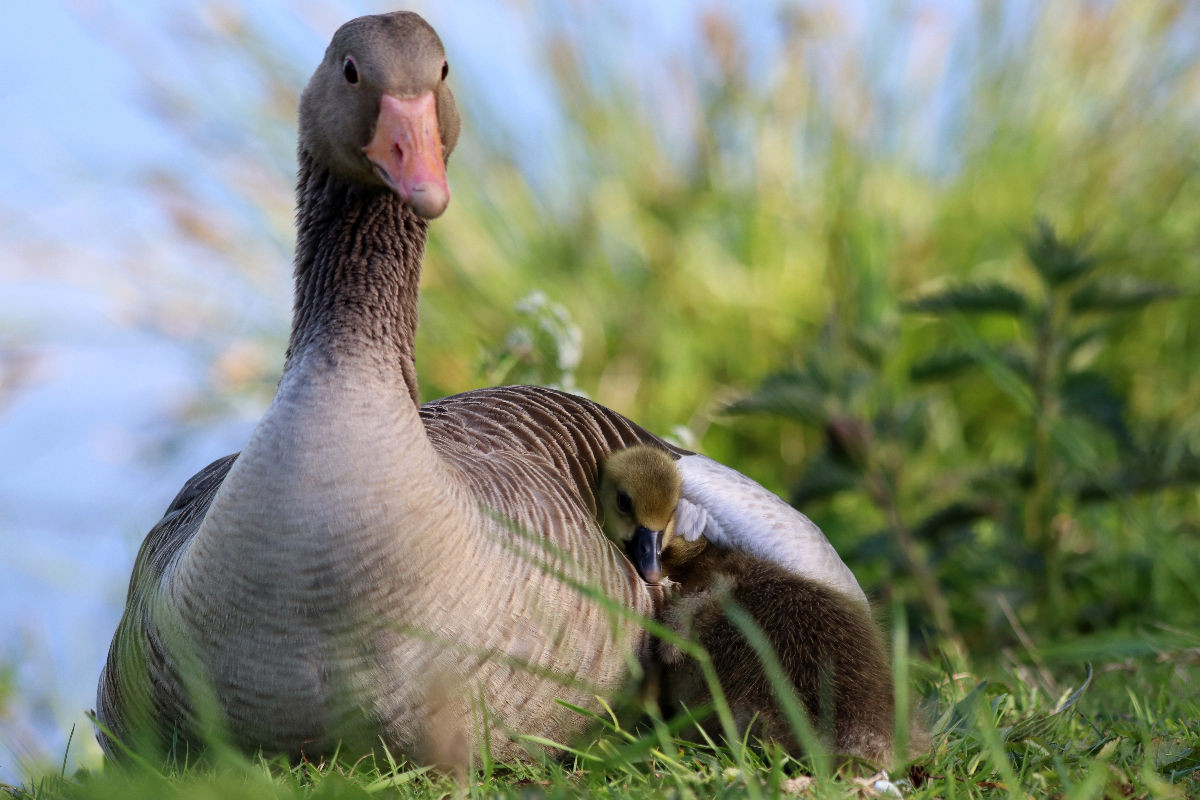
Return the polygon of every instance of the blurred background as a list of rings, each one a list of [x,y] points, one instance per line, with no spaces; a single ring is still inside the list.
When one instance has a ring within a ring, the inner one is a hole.
[[[950,2],[562,3],[516,1],[414,4],[443,36],[465,126],[450,167],[450,211],[433,226],[422,291],[418,367],[425,400],[492,383],[541,382],[582,392],[652,429],[736,467],[794,502],[822,526],[887,616],[908,621],[915,653],[932,665],[1027,668],[1048,691],[1092,661],[1113,681],[1147,663],[1174,669],[1164,686],[1193,685],[1200,646],[1200,179],[1200,7],[1188,2]],[[370,3],[50,0],[0,9],[0,602],[0,782],[60,764],[74,725],[67,765],[100,762],[86,717],[139,542],[185,479],[211,460],[239,448],[273,394],[289,324],[296,97],[341,21],[390,7]]]

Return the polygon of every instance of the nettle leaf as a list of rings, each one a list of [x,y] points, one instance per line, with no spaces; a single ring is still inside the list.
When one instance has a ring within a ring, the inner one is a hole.
[[[889,562],[897,558],[894,532],[887,527],[870,533],[855,541],[847,542],[846,562],[860,564]]]
[[[918,382],[930,382],[946,380],[957,376],[970,367],[977,365],[977,358],[973,353],[960,349],[935,352],[913,364],[909,371],[911,379]]]
[[[1071,309],[1078,313],[1110,311],[1138,309],[1158,301],[1176,298],[1182,293],[1176,287],[1148,282],[1129,275],[1122,275],[1094,281],[1078,289],[1072,296],[1070,301]]]
[[[1062,387],[1062,397],[1065,411],[1085,419],[1111,434],[1123,449],[1133,448],[1133,440],[1125,421],[1127,408],[1125,398],[1120,395],[1106,376],[1093,370],[1086,370],[1067,374]]]
[[[1046,282],[1053,286],[1058,286],[1080,277],[1091,271],[1096,265],[1097,261],[1086,254],[1084,246],[1080,243],[1066,242],[1059,238],[1052,226],[1047,220],[1040,218],[1035,221],[1034,231],[1025,239],[1026,254],[1032,264]]]
[[[1006,284],[993,282],[960,285],[927,295],[907,302],[903,304],[904,310],[937,314],[952,311],[962,313],[997,313],[1019,316],[1023,315],[1032,304],[1021,292]]]
[[[976,351],[958,349],[938,351],[915,363],[910,369],[910,377],[917,382],[932,382],[948,380],[956,377],[971,367],[991,367],[1005,369],[1028,383],[1032,382],[1033,376],[1032,358],[1028,353],[1018,347],[1006,347],[996,351],[984,348]]]
[[[815,426],[823,426],[828,416],[824,394],[802,381],[773,380],[763,384],[758,390],[728,405],[724,411],[735,414],[773,414],[800,421]]]
[[[1112,321],[1104,321],[1099,324],[1091,326],[1070,337],[1068,344],[1068,352],[1074,354],[1083,348],[1103,344],[1103,340],[1114,328]]]
[[[975,497],[993,497],[999,500],[1007,496],[1013,487],[1028,489],[1032,483],[1032,473],[1027,463],[999,463],[990,465],[985,469],[972,475],[970,479],[970,487]]]
[[[1188,450],[1173,457],[1166,457],[1161,446],[1153,445],[1125,457],[1122,468],[1100,479],[1083,482],[1075,490],[1077,498],[1084,502],[1100,502],[1110,500],[1118,494],[1136,494],[1159,491],[1167,488],[1192,487],[1200,485],[1200,456]]]
[[[927,541],[939,538],[947,531],[969,525],[981,519],[999,516],[1003,511],[1001,503],[994,499],[973,499],[965,501],[956,501],[932,513],[917,525],[913,534],[919,541]]]
[[[1008,370],[1021,378],[1027,383],[1032,384],[1035,372],[1032,355],[1021,348],[1015,347],[1005,347],[997,353],[998,359]]]
[[[885,360],[890,347],[895,343],[895,337],[883,331],[872,329],[870,330],[858,330],[850,332],[848,339],[848,343],[858,357],[875,369],[879,369]]]
[[[828,457],[820,457],[813,461],[791,490],[790,501],[793,506],[800,508],[812,502],[825,500],[841,492],[851,490],[857,487],[858,473],[844,465],[836,463]]]
[[[879,438],[889,438],[898,440],[913,452],[918,450],[925,445],[929,438],[930,430],[930,407],[922,398],[900,402],[878,414],[874,425]]]

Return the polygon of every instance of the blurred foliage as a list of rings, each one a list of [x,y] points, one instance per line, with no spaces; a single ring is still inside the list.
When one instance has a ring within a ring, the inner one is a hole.
[[[514,309],[519,321],[509,331],[499,346],[484,351],[482,367],[485,385],[534,383],[573,392],[581,392],[575,381],[575,371],[581,358],[582,334],[564,305],[549,300],[543,292],[536,290],[517,302]]]
[[[1036,279],[1033,292],[1005,282],[955,284],[924,293],[904,304],[909,311],[937,317],[946,334],[926,350],[897,348],[895,331],[854,326],[840,339],[830,331],[799,367],[772,374],[756,390],[730,405],[729,412],[788,418],[822,433],[821,445],[792,489],[792,502],[813,512],[829,528],[863,531],[849,562],[903,565],[884,580],[893,590],[918,600],[937,633],[954,642],[967,630],[975,650],[1016,624],[1013,609],[1050,635],[1133,623],[1138,605],[1147,619],[1173,619],[1171,608],[1152,609],[1143,603],[1142,586],[1156,580],[1162,597],[1193,596],[1200,560],[1185,548],[1178,556],[1176,577],[1149,574],[1135,562],[1124,564],[1120,579],[1105,583],[1094,578],[1118,573],[1120,563],[1106,564],[1096,545],[1119,524],[1123,506],[1155,493],[1168,503],[1200,486],[1200,460],[1194,447],[1168,436],[1162,426],[1133,419],[1125,384],[1093,366],[1116,344],[1110,336],[1123,314],[1178,295],[1177,289],[1109,268],[1079,243],[1062,242],[1042,220],[1025,241],[1025,256]],[[940,452],[930,438],[942,419],[962,419],[962,384],[971,385],[996,410],[963,435],[961,450]],[[989,317],[1010,322],[987,341],[979,332]],[[1006,439],[1007,449],[991,454],[982,443]],[[1006,617],[987,620],[994,607]],[[886,368],[908,364],[907,374]],[[1104,611],[1116,601],[1122,612]]]

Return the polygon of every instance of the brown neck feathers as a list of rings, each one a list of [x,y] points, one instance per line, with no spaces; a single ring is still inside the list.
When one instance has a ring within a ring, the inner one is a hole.
[[[387,189],[352,185],[314,163],[310,155],[301,150],[297,192],[298,201],[294,315],[284,371],[302,354],[315,348],[331,358],[374,356],[392,367],[400,365],[409,394],[418,402],[414,352],[420,274],[428,223],[414,214],[395,194]]]

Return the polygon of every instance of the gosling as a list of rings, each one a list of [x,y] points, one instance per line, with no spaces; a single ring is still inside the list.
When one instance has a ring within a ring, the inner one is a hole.
[[[762,630],[824,744],[839,755],[861,758],[877,765],[890,765],[893,754],[894,697],[887,649],[868,608],[859,600],[787,570],[767,559],[713,545],[697,532],[677,529],[675,513],[683,482],[671,456],[660,449],[639,445],[611,453],[602,466],[599,488],[600,523],[607,536],[624,549],[646,582],[676,584],[678,591],[667,604],[662,620],[676,633],[699,642],[710,655],[740,734],[777,742],[795,754],[802,747],[777,702],[765,672],[752,646],[726,615],[721,603],[731,600],[746,611]],[[663,698],[668,707],[712,702],[711,696],[697,663],[672,644],[659,642]],[[712,718],[703,725],[707,732],[719,733]]]

